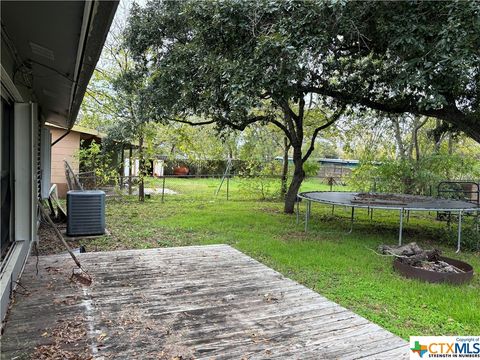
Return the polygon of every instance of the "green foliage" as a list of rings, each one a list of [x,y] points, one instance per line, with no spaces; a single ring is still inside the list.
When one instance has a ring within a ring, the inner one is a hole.
[[[267,163],[252,160],[250,161],[246,161],[242,169],[237,174],[240,179],[240,188],[245,191],[248,191],[259,196],[263,200],[267,200],[278,199],[280,196],[280,188],[281,184],[279,175],[281,172],[281,163],[275,160]]]
[[[408,112],[441,118],[480,141],[479,115],[480,111],[479,87],[480,75],[478,65],[480,58],[478,47],[480,40],[480,2],[437,2],[422,1],[416,2],[383,2],[365,1],[360,2],[339,2],[331,6],[335,15],[331,17],[338,25],[330,29],[337,34],[337,41],[332,41],[334,55],[323,61],[322,71],[317,73],[322,87],[319,93],[328,94],[364,106],[395,113]]]
[[[117,170],[114,166],[113,160],[111,154],[113,153],[103,151],[101,144],[93,141],[86,147],[83,139],[80,148],[76,155],[76,157],[79,161],[80,168],[82,173],[91,173],[91,177],[87,176],[88,180],[88,184],[94,182],[97,187],[107,185],[116,184],[118,176]]]
[[[283,142],[285,134],[280,130],[271,124],[266,125],[256,124],[252,124],[239,135],[239,139],[241,144],[238,154],[238,158],[243,160],[250,161],[254,160],[260,162],[270,162],[277,156],[283,155]]]
[[[366,192],[373,191],[377,191],[375,181],[377,173],[378,166],[373,164],[372,162],[365,162],[367,161],[359,163],[361,164],[358,167],[352,171],[348,181],[352,188],[358,191]]]
[[[293,1],[276,0],[264,1],[148,1],[144,8],[134,7],[127,32],[127,44],[137,57],[148,55],[149,63],[153,65],[149,94],[159,117],[182,114],[206,115],[224,125],[228,122],[243,126],[253,109],[262,108],[264,99],[288,101],[309,93],[331,97],[340,101],[396,113],[408,112],[442,118],[479,140],[480,136],[478,121],[480,111],[479,84],[480,3],[449,1],[440,2],[422,1],[417,2]]]
[[[317,134],[338,119],[345,108],[342,104],[316,96],[311,98],[310,106],[306,106],[306,95],[312,91],[317,83],[313,74],[316,59],[323,57],[328,46],[324,29],[325,6],[320,2],[248,1],[159,1],[151,0],[142,8],[136,5],[132,8],[129,25],[125,34],[127,46],[137,61],[143,61],[145,72],[145,87],[143,104],[150,118],[162,122],[174,121],[198,124],[213,124],[221,131],[227,129],[244,130],[251,124],[273,124],[284,132],[294,150],[293,155],[296,170],[286,198],[285,211],[292,213],[296,194],[303,178],[302,164],[310,157]],[[328,108],[325,112],[321,107],[328,103]],[[321,46],[313,46],[317,40]]]
[[[304,163],[303,168],[307,177],[312,176],[317,176],[320,168],[320,164],[318,162],[312,161],[308,161]]]
[[[259,115],[266,119],[277,116],[271,106],[279,109],[290,101],[295,102],[307,92],[298,85],[303,80],[306,86],[313,85],[306,59],[313,59],[323,54],[324,47],[312,47],[314,39],[325,40],[325,34],[317,38],[322,32],[323,5],[314,2],[288,3],[281,1],[242,2],[234,1],[185,1],[149,1],[143,8],[133,6],[126,34],[126,44],[135,56],[149,58],[147,65],[149,75],[146,95],[154,115],[158,120],[195,115],[203,119],[213,119],[219,127],[229,126],[242,128],[251,123],[251,119]]]
[[[447,180],[454,180],[477,179],[480,175],[480,168],[476,159],[472,157],[466,157],[456,154],[432,154],[422,158],[418,161],[411,159],[383,160],[380,164],[364,163],[352,172],[349,183],[355,188],[362,191],[369,191],[374,190],[378,192],[403,193],[414,194],[435,195],[436,189],[439,182]]]

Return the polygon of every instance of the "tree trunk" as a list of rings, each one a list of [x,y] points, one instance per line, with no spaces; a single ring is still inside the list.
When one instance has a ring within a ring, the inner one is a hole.
[[[294,169],[294,174],[287,193],[285,199],[284,212],[290,214],[294,213],[295,208],[295,204],[298,192],[303,181],[305,177],[305,173],[303,169],[303,163],[302,158],[301,145],[298,147],[294,147],[293,155]]]
[[[418,163],[420,160],[420,148],[418,140],[418,129],[416,129],[415,132],[414,141],[415,151],[416,157],[415,159]]]
[[[139,201],[144,202],[145,200],[144,186],[145,164],[144,156],[143,141],[143,132],[144,131],[140,130],[139,143],[139,174],[140,178],[139,185]]]
[[[391,117],[391,120],[394,126],[395,133],[395,137],[397,145],[398,157],[402,159],[405,159],[406,155],[405,147],[402,139],[402,135],[398,117]]]
[[[121,149],[120,169],[119,170],[119,185],[120,189],[123,189],[123,185],[124,183],[123,179],[124,173],[124,144],[122,144]]]
[[[418,140],[418,133],[421,128],[425,125],[428,119],[429,118],[425,119],[419,123],[417,121],[421,119],[415,119],[414,135],[413,139],[415,148],[416,157],[416,161],[419,162],[420,160],[420,146]]]
[[[132,172],[133,160],[132,158],[133,154],[132,150],[132,146],[130,143],[129,152],[129,161],[128,180],[128,194],[131,195],[133,190],[132,187]]]
[[[435,145],[434,146],[434,153],[437,154],[439,153],[443,139],[444,139],[444,133],[439,131],[437,136],[436,133],[438,130],[442,125],[442,120],[438,119],[436,119],[436,123],[435,128],[433,132],[433,137]]]
[[[288,140],[288,139],[285,135],[284,140],[284,145],[283,164],[281,178],[281,197],[284,198],[287,192],[287,185],[288,165],[289,167],[288,160],[288,154],[290,146]]]

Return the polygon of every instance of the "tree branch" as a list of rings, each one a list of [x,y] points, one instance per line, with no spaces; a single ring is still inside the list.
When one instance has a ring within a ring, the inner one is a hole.
[[[283,130],[289,139],[292,144],[301,144],[302,140],[298,136],[295,126],[294,121],[296,122],[297,115],[294,112],[289,106],[287,101],[279,100],[275,100],[276,105],[283,111],[285,120],[285,124],[280,124],[282,123],[275,124]]]
[[[279,128],[284,132],[286,137],[289,139],[290,143],[292,143],[292,135],[285,125],[278,121],[274,119],[273,118],[270,122],[275,125]]]
[[[216,123],[216,121],[215,120],[211,120],[199,122],[194,122],[186,120],[177,119],[169,118],[168,120],[170,121],[187,124],[193,126],[199,126],[211,124]]]
[[[316,137],[317,137],[319,132],[327,128],[337,121],[343,113],[345,108],[343,106],[340,110],[333,114],[330,120],[326,123],[320,126],[315,129],[311,138],[310,146],[305,154],[302,159],[302,163],[306,162],[306,161],[314,150]]]
[[[168,118],[169,121],[187,124],[193,126],[199,126],[213,124],[219,122],[223,123],[236,130],[242,131],[249,125],[254,123],[263,121],[268,122],[273,124],[282,130],[290,141],[292,143],[292,136],[286,126],[271,116],[265,116],[256,116],[249,119],[244,122],[240,125],[227,120],[224,117],[221,121],[217,120],[210,120],[198,122],[195,122],[183,119],[173,118]]]
[[[389,113],[411,113],[439,118],[451,122],[456,117],[466,117],[452,102],[440,109],[422,109],[411,103],[416,103],[416,100],[412,98],[408,100],[400,102],[395,102],[391,101],[387,103],[376,101],[365,97],[357,96],[351,93],[338,91],[327,87],[310,86],[302,88],[305,91],[331,97],[353,105],[359,104],[373,109]]]

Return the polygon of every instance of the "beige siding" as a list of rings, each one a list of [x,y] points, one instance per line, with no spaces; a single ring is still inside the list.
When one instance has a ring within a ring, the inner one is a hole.
[[[66,160],[71,166],[74,172],[78,172],[79,168],[78,161],[76,157],[80,148],[80,133],[76,132],[71,132],[52,147],[52,158],[51,163],[52,167],[51,172],[51,182],[57,184],[59,196],[64,198],[68,189],[65,174],[64,160]],[[50,128],[52,133],[52,142],[54,142],[64,134],[66,130],[54,128]]]

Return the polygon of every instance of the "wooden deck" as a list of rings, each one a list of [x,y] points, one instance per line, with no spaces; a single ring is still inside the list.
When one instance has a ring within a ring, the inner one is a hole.
[[[278,359],[408,359],[408,343],[393,334],[265,266],[227,245],[208,246],[169,248],[81,254],[80,258],[85,267],[94,275],[93,285],[86,287],[68,280],[73,268],[71,259],[64,255],[44,256],[39,258],[38,271],[36,276],[36,258],[32,256],[27,265],[1,341],[1,359],[52,358],[55,353],[59,358],[86,359]]]

